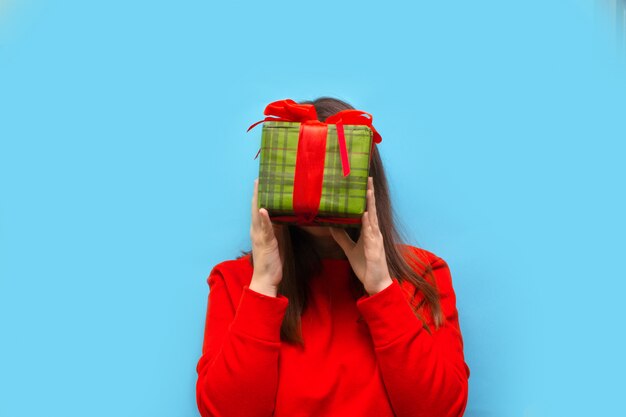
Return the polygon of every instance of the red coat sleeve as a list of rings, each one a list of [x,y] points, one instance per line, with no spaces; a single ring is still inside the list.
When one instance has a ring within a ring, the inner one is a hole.
[[[196,396],[198,409],[202,417],[260,416],[267,417],[271,416],[274,410],[278,383],[278,362],[280,347],[280,329],[289,299],[279,294],[276,298],[253,291],[246,284],[238,303],[234,303],[227,290],[224,277],[215,267],[207,279],[210,288],[208,299],[202,354],[197,364]]]
[[[456,305],[456,297],[453,289],[449,267],[443,259],[436,257],[431,264],[439,288],[442,310],[448,322],[435,331],[434,324],[429,323],[432,335],[422,327],[422,322],[414,315],[404,290],[395,278],[390,286],[371,296],[364,295],[357,302],[357,306],[369,327],[382,377],[393,409],[397,417],[416,417],[420,416],[459,417],[463,415],[467,403],[469,368],[464,359],[462,336],[460,330]]]

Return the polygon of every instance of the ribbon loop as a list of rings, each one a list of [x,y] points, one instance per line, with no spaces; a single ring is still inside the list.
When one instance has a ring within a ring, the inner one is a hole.
[[[332,124],[357,125],[363,125],[367,126],[372,130],[375,143],[379,143],[382,141],[382,137],[377,131],[372,124],[373,120],[373,116],[369,113],[360,110],[352,109],[346,109],[328,117],[325,123]]]

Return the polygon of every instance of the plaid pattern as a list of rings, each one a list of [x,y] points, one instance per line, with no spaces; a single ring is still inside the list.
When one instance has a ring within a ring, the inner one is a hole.
[[[369,175],[369,160],[373,133],[368,127],[359,125],[344,125],[344,130],[350,165],[350,174],[344,178],[339,149],[336,126],[331,124],[328,128],[327,142],[322,189],[318,218],[322,221],[324,216],[353,218],[361,217],[366,208],[367,179]],[[270,215],[293,215],[293,189],[300,122],[278,122],[268,121],[263,124],[259,169],[258,206],[266,208]],[[319,225],[333,225],[338,227],[351,226],[319,221]]]

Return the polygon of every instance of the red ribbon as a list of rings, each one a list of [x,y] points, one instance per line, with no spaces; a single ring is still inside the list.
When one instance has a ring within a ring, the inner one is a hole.
[[[357,224],[361,222],[361,218],[328,217],[321,219],[316,218],[321,197],[326,149],[327,128],[331,123],[336,125],[339,147],[344,177],[350,174],[350,169],[344,131],[344,125],[366,125],[373,131],[372,151],[374,145],[383,140],[372,124],[373,118],[371,114],[360,110],[352,109],[346,109],[328,117],[325,122],[319,121],[315,107],[311,104],[300,104],[291,99],[286,99],[273,102],[267,105],[264,111],[266,117],[250,126],[247,132],[260,123],[267,121],[301,122],[300,127],[295,169],[293,199],[294,216],[273,216],[272,220],[285,221],[291,221],[295,220],[300,224],[310,224],[316,222],[340,223],[345,224],[353,223]],[[254,159],[258,157],[260,150]],[[370,151],[370,162],[372,153]]]

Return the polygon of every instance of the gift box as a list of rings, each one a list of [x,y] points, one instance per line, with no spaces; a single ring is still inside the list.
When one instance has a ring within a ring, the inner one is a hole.
[[[263,123],[261,138],[258,183],[258,207],[266,208],[272,221],[276,223],[310,226],[324,226],[347,227],[359,225],[366,206],[367,181],[370,171],[370,164],[373,146],[383,140],[372,125],[372,117],[369,113],[352,109],[341,111],[321,122],[317,118],[314,105],[299,104],[289,98],[271,103],[265,109],[266,118],[250,126],[248,131],[258,124]]]

